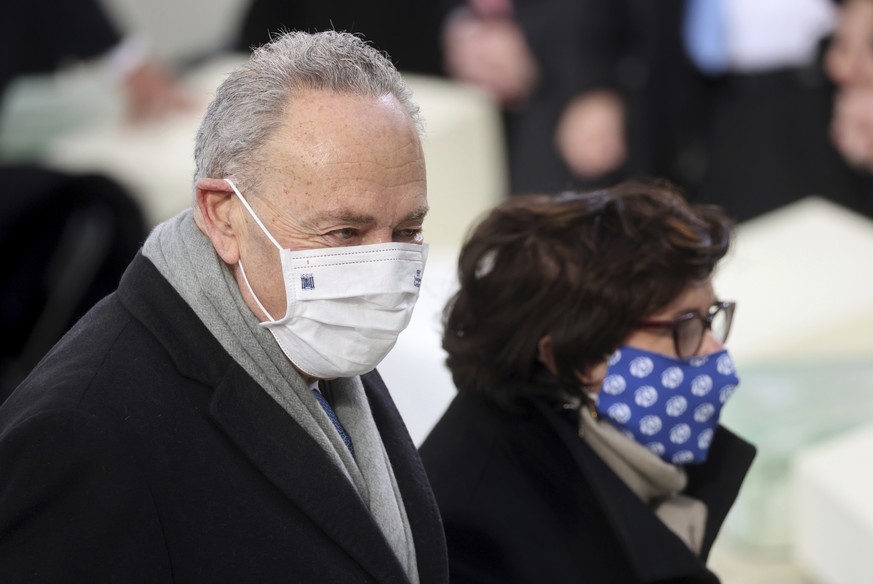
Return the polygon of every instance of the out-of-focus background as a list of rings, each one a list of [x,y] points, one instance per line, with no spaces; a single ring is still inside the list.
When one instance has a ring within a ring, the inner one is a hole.
[[[684,187],[690,199],[723,205],[738,221],[737,244],[715,278],[719,296],[739,301],[730,347],[743,380],[722,421],[757,446],[760,452],[709,562],[726,584],[783,583],[832,584],[873,580],[873,355],[873,0],[494,0],[403,2],[397,0],[290,2],[259,0],[110,0],[16,3],[0,2],[0,173],[0,244],[5,262],[0,307],[4,336],[0,366],[0,400],[76,317],[109,290],[151,227],[190,206],[193,135],[214,88],[271,30],[338,28],[363,33],[395,60],[412,87],[426,121],[425,151],[432,213],[424,227],[431,249],[419,306],[409,328],[380,368],[417,444],[421,442],[455,393],[440,350],[440,311],[453,292],[455,258],[467,230],[484,210],[513,193],[596,187],[628,177],[665,177]]]

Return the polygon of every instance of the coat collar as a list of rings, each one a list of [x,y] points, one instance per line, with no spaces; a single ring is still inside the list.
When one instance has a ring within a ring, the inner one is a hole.
[[[689,483],[685,493],[704,502],[708,510],[707,529],[705,534],[701,552],[703,558],[707,558],[720,528],[737,497],[741,486],[756,454],[756,448],[724,427],[719,426],[715,433],[706,464],[686,466]]]
[[[165,346],[181,375],[213,388],[208,414],[251,462],[318,526],[379,582],[406,582],[407,577],[365,504],[346,477],[334,465],[313,439],[237,364],[208,331],[190,308],[148,259],[139,253],[123,277],[118,293],[123,304]],[[428,582],[425,569],[428,564],[439,565],[439,545],[434,556],[427,556],[431,545],[441,540],[433,532],[433,525],[440,526],[428,484],[408,437],[399,436],[406,430],[395,411],[386,413],[387,394],[374,401],[369,384],[364,383],[371,406],[400,485],[412,526],[422,582]],[[305,477],[298,474],[303,467],[307,470]],[[427,509],[427,499],[429,495],[432,509]],[[424,502],[425,509],[416,509]]]
[[[421,584],[433,584],[449,582],[447,547],[444,530],[437,503],[424,467],[399,413],[378,373],[374,371],[362,376],[363,382],[375,422],[378,427],[404,501],[405,508],[415,539],[416,553]]]
[[[350,482],[335,466],[305,430],[291,420],[287,413],[239,367],[232,367],[215,388],[209,411],[211,417],[259,470],[316,523],[336,544],[342,548],[379,582],[405,582],[407,578],[400,564],[366,506]],[[305,468],[305,476],[299,473]]]
[[[534,403],[536,408],[557,433],[590,485],[629,561],[643,583],[694,577],[718,581],[705,567],[704,562],[727,511],[737,496],[739,486],[754,456],[754,448],[724,429],[720,430],[714,443],[720,440],[720,451],[740,452],[731,456],[712,457],[689,477],[689,489],[685,492],[702,500],[708,507],[707,531],[704,537],[704,548],[701,558],[694,555],[606,465],[578,436],[573,426],[547,403],[537,399]],[[701,478],[714,476],[715,481],[705,480],[706,489],[694,488]],[[729,482],[717,482],[730,476]]]

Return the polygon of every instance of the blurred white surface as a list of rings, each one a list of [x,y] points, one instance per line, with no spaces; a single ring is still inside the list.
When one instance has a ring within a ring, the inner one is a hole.
[[[855,584],[873,580],[873,500],[873,468],[870,463],[870,453],[873,449],[873,426],[869,425],[824,443],[803,453],[797,458],[793,477],[796,526],[794,533],[794,557],[819,584]]]
[[[722,297],[739,301],[729,347],[739,365],[788,361],[804,363],[863,359],[873,362],[873,271],[865,265],[873,255],[873,222],[819,198],[811,197],[745,223],[739,227],[735,248],[720,266],[715,278],[716,290]]]
[[[754,548],[768,557],[789,557],[793,534],[802,529],[794,523],[798,511],[789,495],[793,486],[789,470],[794,458],[827,439],[873,419],[873,275],[867,267],[867,258],[873,257],[873,222],[817,198],[810,198],[739,226],[735,248],[716,276],[716,290],[722,297],[738,300],[737,316],[728,346],[734,357],[742,382],[721,421],[758,446],[758,456],[743,487],[743,491],[724,528],[725,537]]]
[[[117,24],[119,29],[147,40],[154,55],[159,58],[174,61],[197,57],[225,47],[233,41],[244,13],[250,4],[250,0],[132,0],[101,0],[107,11]]]
[[[449,371],[444,365],[445,355],[441,348],[442,325],[441,314],[446,302],[457,288],[456,268],[457,253],[447,248],[432,247],[429,254],[420,296],[408,328],[400,335],[397,344],[379,366],[379,371],[384,379],[416,445],[420,445],[444,411],[456,393]]]

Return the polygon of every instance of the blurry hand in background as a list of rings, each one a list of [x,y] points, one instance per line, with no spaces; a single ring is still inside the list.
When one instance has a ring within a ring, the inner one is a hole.
[[[873,0],[847,0],[840,9],[837,28],[825,57],[825,71],[839,88],[835,97],[830,130],[832,141],[847,162],[851,165],[873,171]]]
[[[126,97],[126,113],[129,120],[134,123],[145,123],[163,118],[175,112],[195,110],[198,103],[193,94],[181,85],[177,77],[168,69],[162,65],[153,61],[144,61],[126,74],[121,81]]]
[[[831,139],[846,161],[851,165],[873,171],[873,87],[852,87],[839,92],[835,99],[833,115],[831,121]]]
[[[505,109],[521,108],[534,89],[539,76],[537,63],[518,24],[509,15],[503,16],[479,15],[467,9],[461,9],[447,20],[443,33],[446,72],[456,80],[474,85],[485,91]]]
[[[625,161],[627,155],[625,137],[624,107],[622,98],[616,93],[606,90],[588,92],[578,96],[564,109],[555,134],[556,146],[561,156],[573,172],[582,178],[595,178],[618,169]]]

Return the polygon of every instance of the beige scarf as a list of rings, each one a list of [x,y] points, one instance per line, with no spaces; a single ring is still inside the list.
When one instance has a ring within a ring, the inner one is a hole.
[[[682,468],[665,462],[646,448],[629,438],[605,420],[595,420],[587,407],[581,406],[578,434],[643,502],[650,506],[665,525],[687,544],[693,552],[699,555],[703,541],[707,515],[706,505],[698,500],[681,494],[687,485],[687,476]]]

